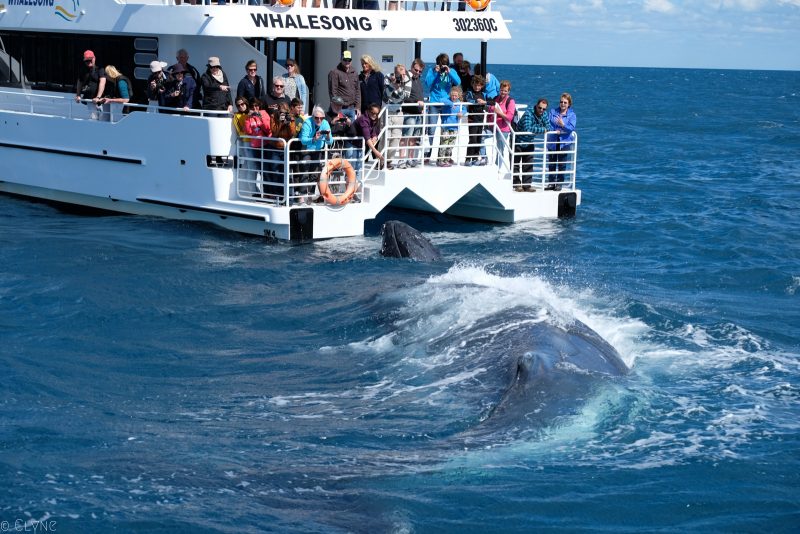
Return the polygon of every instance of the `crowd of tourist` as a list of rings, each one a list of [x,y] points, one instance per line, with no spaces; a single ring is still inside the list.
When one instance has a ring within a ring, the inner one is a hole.
[[[287,142],[296,137],[294,160],[306,163],[292,167],[298,182],[313,181],[313,174],[318,171],[323,150],[340,138],[336,147],[346,159],[355,161],[355,150],[362,147],[380,168],[407,168],[426,163],[446,167],[458,164],[453,155],[460,123],[465,117],[468,139],[464,166],[488,165],[484,140],[494,132],[496,163],[500,167],[505,149],[512,153],[516,190],[530,190],[536,137],[550,131],[547,140],[549,181],[561,182],[569,164],[569,150],[576,124],[571,95],[562,93],[558,106],[548,110],[548,99],[540,98],[519,117],[510,81],[500,79],[465,60],[460,52],[453,55],[453,63],[447,53],[440,53],[429,69],[419,57],[411,61],[411,68],[397,63],[389,74],[384,74],[379,63],[370,54],[360,56],[360,73],[353,66],[352,51],[344,50],[338,63],[328,74],[329,109],[314,106],[309,117],[304,116],[309,104],[309,91],[296,60],[286,60],[287,72],[267,82],[259,75],[256,60],[246,62],[242,79],[232,86],[218,56],[209,57],[203,75],[189,63],[188,51],[180,49],[172,66],[157,60],[151,62],[145,93],[152,107],[163,113],[183,113],[196,109],[232,114],[235,129],[247,145],[248,160],[270,160],[269,172],[283,174],[283,148]],[[76,101],[92,102],[101,116],[109,103],[125,104],[131,101],[133,88],[131,81],[112,65],[100,68],[92,50],[83,52],[84,71],[76,86]],[[424,122],[428,141],[424,157],[419,154]],[[386,107],[386,124],[381,123],[380,114]],[[380,134],[386,125],[386,141]],[[265,144],[264,138],[278,138]],[[548,187],[558,189],[559,182]],[[439,144],[433,143],[438,132]]]

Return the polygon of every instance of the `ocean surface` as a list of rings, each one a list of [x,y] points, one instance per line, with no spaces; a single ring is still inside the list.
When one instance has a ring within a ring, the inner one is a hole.
[[[40,204],[0,195],[0,479],[2,531],[113,532],[365,532],[796,532],[800,526],[800,72],[493,66],[490,71],[513,82],[512,95],[527,104],[544,95],[555,105],[562,90],[573,94],[581,145],[577,178],[584,198],[575,218],[498,225],[418,213],[387,212],[382,219],[401,218],[422,231],[441,249],[447,261],[427,264],[381,258],[378,220],[360,237],[295,245],[271,243],[196,224],[129,216],[80,216]],[[629,375],[595,384],[549,419],[533,408],[490,418],[509,387],[520,348],[496,340],[526,318],[560,326],[582,320],[615,347],[632,369]]]

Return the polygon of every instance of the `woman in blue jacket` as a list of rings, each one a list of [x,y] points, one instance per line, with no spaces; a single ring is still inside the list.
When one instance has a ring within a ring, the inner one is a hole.
[[[303,154],[301,159],[306,162],[304,173],[294,174],[292,183],[314,183],[318,178],[317,174],[321,168],[321,162],[323,158],[323,149],[332,142],[332,134],[330,125],[327,121],[325,111],[319,106],[315,106],[310,116],[304,122],[301,128],[299,136],[300,141],[303,146]],[[295,188],[294,192],[290,192],[290,196],[301,195],[310,195],[314,189],[314,185]]]
[[[429,147],[426,153],[426,159],[430,159],[431,149],[433,142],[436,127],[441,117],[444,106],[439,104],[445,104],[451,102],[449,98],[450,90],[455,86],[461,86],[461,80],[457,73],[448,66],[450,62],[449,57],[446,53],[442,53],[437,56],[435,66],[427,72],[425,80],[425,85],[430,94],[427,114],[428,124]]]
[[[560,98],[559,107],[551,109],[549,117],[550,121],[550,131],[556,133],[548,133],[547,151],[565,152],[571,150],[574,139],[574,131],[576,127],[576,116],[572,108],[572,96],[568,93],[563,93]],[[559,185],[551,185],[546,189],[561,190],[561,184],[568,180],[567,172],[571,154],[565,153],[548,154],[548,182],[557,182]]]

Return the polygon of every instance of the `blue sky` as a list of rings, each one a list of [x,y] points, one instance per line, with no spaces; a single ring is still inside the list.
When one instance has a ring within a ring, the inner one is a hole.
[[[514,39],[510,41],[494,41],[489,43],[489,63],[606,66],[629,66],[800,70],[800,0],[497,0],[496,4],[509,24]],[[479,44],[447,42],[446,50],[463,49],[467,58],[479,60]]]

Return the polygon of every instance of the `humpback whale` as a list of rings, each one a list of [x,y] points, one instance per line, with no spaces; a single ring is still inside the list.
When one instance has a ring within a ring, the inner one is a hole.
[[[442,259],[440,251],[424,236],[414,228],[402,222],[393,220],[385,222],[381,229],[382,243],[380,254],[385,257],[402,258],[409,258],[420,261],[437,261]]]
[[[527,436],[535,438],[547,429],[558,428],[582,413],[585,406],[628,374],[630,370],[616,349],[588,326],[575,318],[565,322],[557,319],[557,314],[551,311],[544,314],[524,305],[481,318],[459,332],[459,349],[466,359],[455,361],[447,371],[448,375],[480,371],[476,379],[458,392],[467,403],[481,406],[481,411],[461,423],[466,426],[454,437],[463,445],[480,447],[488,443],[494,444]],[[435,343],[433,350],[437,353],[447,349]],[[452,339],[441,342],[452,347]]]
[[[560,417],[576,414],[581,406],[596,390],[601,382],[626,375],[629,369],[617,351],[599,335],[579,320],[563,328],[549,323],[539,323],[530,327],[528,342],[521,345],[523,352],[512,364],[513,377],[508,388],[497,404],[490,409],[483,419],[492,420],[493,424],[504,424],[500,421],[520,417],[527,420],[555,421]]]

